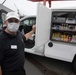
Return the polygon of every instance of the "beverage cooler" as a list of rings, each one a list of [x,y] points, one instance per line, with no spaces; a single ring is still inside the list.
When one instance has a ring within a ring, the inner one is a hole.
[[[63,11],[59,11],[57,12],[53,12],[52,15],[52,24],[50,25],[52,25],[51,29],[52,33],[51,31],[51,37],[50,38],[51,40],[63,42],[67,43],[71,44],[69,43],[76,44],[76,12],[74,11],[65,11],[61,12]]]

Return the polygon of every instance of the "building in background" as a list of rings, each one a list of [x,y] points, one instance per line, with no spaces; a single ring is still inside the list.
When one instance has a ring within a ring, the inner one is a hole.
[[[0,32],[2,30],[4,21],[5,19],[6,14],[9,12],[14,11],[10,9],[1,4],[0,5]]]

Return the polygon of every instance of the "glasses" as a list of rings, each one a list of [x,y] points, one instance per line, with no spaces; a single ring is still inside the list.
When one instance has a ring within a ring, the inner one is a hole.
[[[8,19],[9,24],[10,23],[15,22],[15,23],[19,23],[19,20],[15,19]]]

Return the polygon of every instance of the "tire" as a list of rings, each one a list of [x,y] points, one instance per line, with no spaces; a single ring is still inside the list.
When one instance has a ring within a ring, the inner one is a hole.
[[[72,63],[72,67],[75,73],[76,73],[76,54],[75,56]]]

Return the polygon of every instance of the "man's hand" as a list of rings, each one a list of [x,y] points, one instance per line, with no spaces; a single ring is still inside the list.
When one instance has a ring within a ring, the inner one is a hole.
[[[32,27],[32,31],[34,31],[35,33],[36,29],[36,25],[33,25]]]
[[[36,30],[36,25],[33,25],[32,28],[32,30],[24,35],[26,38],[26,40],[30,38],[30,37]]]

